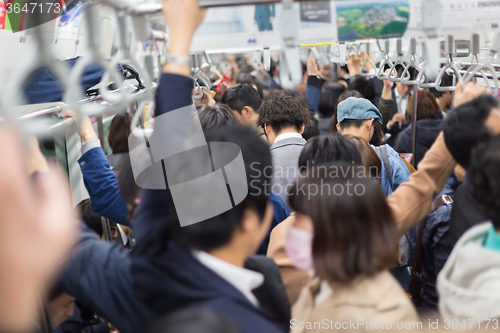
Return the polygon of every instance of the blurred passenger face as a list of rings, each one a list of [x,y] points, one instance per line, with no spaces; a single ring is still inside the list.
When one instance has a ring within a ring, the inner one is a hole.
[[[409,85],[405,85],[400,82],[396,82],[396,88],[399,94],[399,95],[404,96],[408,96],[411,92],[413,86]]]
[[[48,313],[52,327],[55,328],[65,321],[66,321],[67,317],[73,315],[75,298],[66,293],[64,293],[52,301],[48,303],[47,307]]]

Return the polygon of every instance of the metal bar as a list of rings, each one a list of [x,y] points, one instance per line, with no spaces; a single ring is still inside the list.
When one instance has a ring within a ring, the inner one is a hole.
[[[105,140],[103,123],[103,119],[102,114],[96,117],[97,119],[98,134],[101,144],[102,148],[105,154],[107,154],[106,149]]]
[[[50,132],[55,132],[62,129],[70,126],[75,123],[73,118],[69,118],[61,121],[54,125],[53,125],[47,129],[47,132],[52,133]]]
[[[416,168],[415,162],[416,144],[416,135],[417,115],[418,95],[418,85],[414,85],[413,88],[413,103],[412,124],[412,159],[411,163],[414,168]]]
[[[54,107],[50,107],[43,109],[27,113],[22,115],[17,118],[20,120],[24,120],[33,118],[52,114],[61,112],[63,110],[62,106],[52,106]]]

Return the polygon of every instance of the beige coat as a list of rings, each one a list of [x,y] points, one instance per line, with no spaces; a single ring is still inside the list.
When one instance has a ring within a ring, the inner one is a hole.
[[[351,283],[334,289],[330,295],[315,307],[314,302],[315,296],[319,293],[320,283],[318,278],[313,278],[303,290],[292,311],[291,332],[296,333],[332,332],[336,331],[361,332],[382,332],[390,330],[381,328],[391,324],[394,330],[399,323],[411,323],[419,321],[415,308],[399,284],[388,271],[384,271],[372,277],[358,278]]]

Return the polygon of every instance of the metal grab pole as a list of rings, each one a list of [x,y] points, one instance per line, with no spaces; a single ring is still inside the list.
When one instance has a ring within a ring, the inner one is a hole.
[[[418,93],[418,85],[414,85],[413,88],[413,103],[412,124],[412,159],[411,163],[414,168],[416,168],[415,162],[416,158],[415,159],[416,149],[416,135],[417,115]]]

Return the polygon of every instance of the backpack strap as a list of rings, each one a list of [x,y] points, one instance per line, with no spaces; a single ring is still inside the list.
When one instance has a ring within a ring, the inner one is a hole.
[[[386,175],[390,185],[390,186],[393,192],[394,191],[394,187],[393,182],[391,168],[388,156],[387,149],[386,145],[381,145],[383,146],[375,147],[375,151],[377,155],[383,164],[385,169]]]
[[[422,274],[422,252],[423,232],[428,216],[433,212],[440,207],[445,205],[449,205],[453,203],[453,199],[447,195],[443,195],[432,202],[430,209],[427,215],[420,223],[419,229],[418,231],[415,249],[414,260],[411,273],[411,280],[409,289],[410,295],[416,307],[420,307],[421,303],[420,294],[420,289]]]

